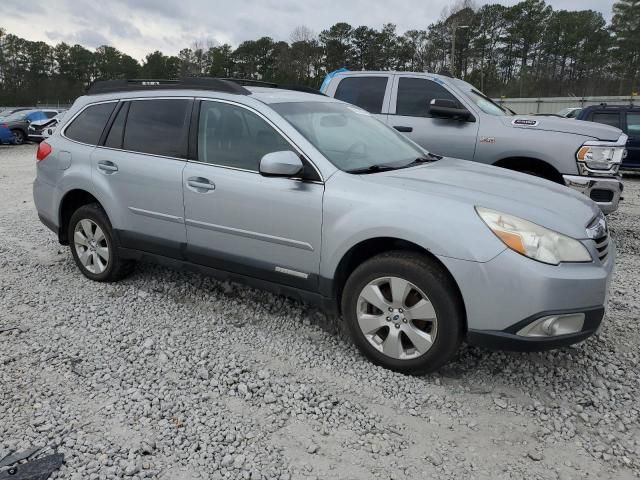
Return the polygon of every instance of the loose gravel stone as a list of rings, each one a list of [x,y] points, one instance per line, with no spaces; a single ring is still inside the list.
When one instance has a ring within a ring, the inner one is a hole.
[[[0,326],[20,326],[0,334],[0,455],[40,447],[39,457],[57,450],[65,454],[65,464],[51,479],[297,479],[532,478],[630,478],[640,475],[640,364],[638,319],[640,288],[640,177],[625,178],[625,201],[608,220],[618,248],[617,268],[611,287],[607,315],[601,333],[578,346],[542,353],[495,352],[463,346],[454,361],[439,373],[421,377],[404,376],[376,367],[362,357],[346,336],[342,324],[306,305],[262,291],[185,272],[139,263],[131,277],[114,284],[91,283],[78,272],[69,252],[37,218],[30,195],[35,166],[35,145],[0,148]]]

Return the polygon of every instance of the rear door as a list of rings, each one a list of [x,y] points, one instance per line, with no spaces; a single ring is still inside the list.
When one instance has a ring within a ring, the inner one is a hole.
[[[627,150],[627,156],[623,161],[623,167],[640,168],[640,110],[636,110],[638,111],[626,112],[625,116],[626,123],[626,127],[625,131],[628,135]]]
[[[327,90],[327,95],[335,97],[335,98],[357,106],[365,110],[374,115],[382,121],[386,121],[389,106],[391,91],[391,74],[383,74],[350,75],[338,78],[332,82]]]
[[[463,104],[448,90],[442,85],[430,79],[417,75],[396,75],[393,83],[390,108],[387,123],[413,140],[424,148],[436,154],[469,160],[473,160],[479,124],[479,119],[473,122],[454,119],[432,118],[429,112],[430,103],[434,99],[452,100],[462,108]]]
[[[189,124],[193,100],[185,98],[155,98],[127,101],[120,104],[107,134],[92,155],[93,182],[109,197],[106,201],[111,208],[110,214],[122,246],[175,258],[183,258],[186,242],[182,180],[182,172],[186,164]]]

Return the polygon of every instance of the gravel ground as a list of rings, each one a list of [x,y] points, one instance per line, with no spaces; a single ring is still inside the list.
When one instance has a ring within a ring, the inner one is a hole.
[[[638,315],[640,295],[640,177],[626,179],[626,197],[619,212],[609,217],[620,255],[602,335],[572,348],[538,354],[496,353],[464,346],[455,362],[431,377],[409,377],[375,367],[358,354],[338,324],[313,308],[260,291],[149,265],[139,265],[132,276],[117,284],[105,285],[88,281],[78,272],[67,249],[37,219],[31,196],[35,146],[0,147],[0,328],[18,327],[0,334],[0,458],[10,451],[42,446],[39,456],[56,450],[65,454],[66,463],[52,478],[76,479],[147,478],[182,480],[199,478],[262,479],[380,479],[469,478],[513,479],[634,478],[640,476],[640,381]]]

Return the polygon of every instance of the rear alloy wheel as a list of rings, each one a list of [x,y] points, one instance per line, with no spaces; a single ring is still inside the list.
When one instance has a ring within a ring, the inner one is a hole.
[[[106,269],[109,263],[110,255],[110,247],[102,230],[96,223],[89,219],[82,219],[75,227],[73,239],[75,249],[82,266],[91,273],[97,275],[103,273]]]
[[[14,144],[19,145],[23,144],[25,140],[25,136],[23,132],[18,129],[12,130],[12,131],[14,139]]]
[[[107,282],[117,281],[127,275],[132,271],[134,264],[131,260],[122,259],[114,241],[110,222],[104,210],[97,204],[89,204],[81,207],[72,214],[69,224],[68,235],[71,251],[77,266],[86,277],[94,281]]]
[[[386,368],[405,373],[421,374],[436,370],[452,358],[461,342],[464,325],[464,312],[456,285],[446,270],[434,260],[417,252],[393,251],[376,256],[357,267],[347,280],[343,291],[341,309],[354,343],[371,361]]]

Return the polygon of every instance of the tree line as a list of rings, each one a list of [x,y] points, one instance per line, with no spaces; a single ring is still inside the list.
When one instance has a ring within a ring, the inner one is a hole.
[[[555,10],[543,0],[524,0],[510,7],[497,4],[486,4],[477,8],[472,0],[460,0],[443,12],[440,19],[423,30],[411,30],[399,35],[394,24],[388,23],[377,29],[340,22],[317,34],[302,25],[292,32],[288,41],[277,41],[269,37],[243,41],[238,46],[196,43],[175,56],[156,51],[149,53],[142,62],[111,46],[105,45],[93,50],[63,42],[53,46],[41,41],[30,41],[11,34],[0,28],[0,105],[23,105],[40,103],[69,102],[83,93],[91,82],[97,79],[131,78],[172,79],[189,76],[235,77],[318,87],[326,73],[341,67],[357,70],[388,70],[446,72],[466,80],[492,96],[522,97],[537,96],[628,95],[640,89],[640,0],[619,0],[613,5],[612,22],[608,25],[601,13],[590,10],[577,11]]]

